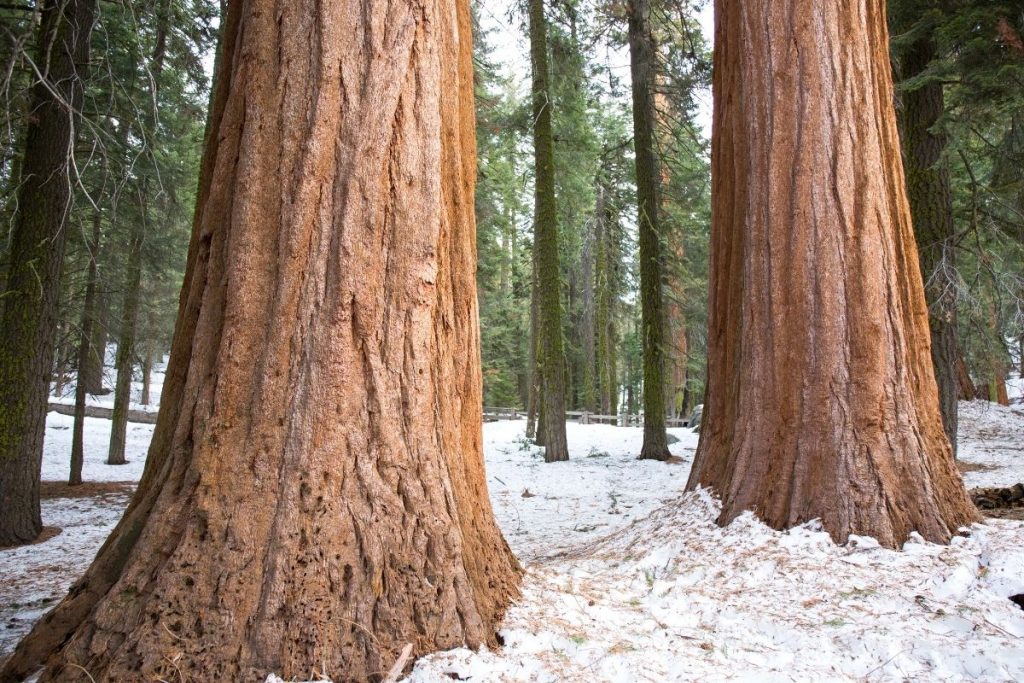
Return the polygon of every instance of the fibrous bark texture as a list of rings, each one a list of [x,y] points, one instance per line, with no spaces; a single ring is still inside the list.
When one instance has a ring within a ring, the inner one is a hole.
[[[34,84],[18,193],[18,209],[11,237],[7,278],[2,294],[0,320],[0,546],[32,542],[42,529],[39,488],[47,399],[53,361],[58,300],[74,180],[70,172],[76,127],[83,98],[83,70],[88,61],[89,38],[94,20],[95,0],[48,1],[37,3],[41,13],[38,54],[35,63],[46,78]]]
[[[956,250],[949,172],[943,157],[947,142],[946,134],[938,128],[945,111],[943,86],[940,82],[931,82],[902,94],[901,130],[907,191],[930,315],[931,349],[943,423],[955,457],[957,451],[958,395],[956,368],[958,349]],[[900,60],[900,71],[903,78],[919,76],[936,57],[932,35],[922,31],[920,36],[908,46]]]
[[[714,85],[712,262],[710,279],[709,366],[705,421],[688,487],[707,486],[721,496],[723,524],[748,509],[778,529],[817,518],[839,542],[854,534],[872,535],[887,546],[898,546],[915,530],[931,541],[944,541],[978,516],[965,492],[942,427],[931,361],[927,310],[905,192],[893,106],[884,2],[875,0],[860,3],[750,0],[717,0]]]
[[[537,329],[539,344],[536,350],[536,363],[540,378],[540,406],[538,412],[543,422],[537,428],[542,435],[546,462],[568,460],[565,420],[566,385],[565,376],[565,360],[562,336],[561,277],[554,175],[552,108],[548,83],[547,31],[542,0],[529,0],[529,17],[532,72],[532,100],[535,173],[534,253],[535,263],[534,297],[537,301]]]
[[[641,316],[643,365],[644,437],[640,455],[641,459],[667,460],[670,456],[667,443],[666,426],[664,335],[665,329],[662,278],[658,185],[660,178],[659,164],[654,147],[655,109],[654,105],[655,51],[649,23],[650,7],[646,0],[631,0],[629,4],[628,30],[631,62],[632,105],[638,206]]]
[[[169,680],[254,681],[275,670],[287,679],[374,680],[389,670],[406,642],[419,654],[439,648],[494,643],[497,622],[517,588],[519,569],[495,523],[486,492],[481,447],[481,382],[475,285],[474,164],[471,39],[469,3],[453,0],[412,3],[249,0],[229,3],[188,264],[158,423],[142,480],[130,507],[84,577],[19,646],[0,677],[12,681],[44,662],[43,680],[114,681]]]

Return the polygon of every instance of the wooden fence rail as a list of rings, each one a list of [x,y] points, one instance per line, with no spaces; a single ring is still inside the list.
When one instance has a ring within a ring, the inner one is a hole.
[[[643,421],[642,415],[624,413],[617,415],[610,415],[580,411],[566,411],[566,420],[586,424],[607,424],[615,426],[642,426]],[[513,407],[483,407],[483,417],[486,422],[505,419],[518,419],[526,416],[526,411]],[[128,421],[155,425],[157,413],[137,410],[128,410]],[[86,406],[86,417],[105,419],[112,419],[113,409],[95,406]],[[50,402],[47,410],[70,416],[74,416],[74,405]],[[689,427],[690,419],[670,418],[666,420],[667,427]]]
[[[127,419],[131,422],[150,424],[156,424],[157,413],[137,410],[129,410]],[[86,406],[85,413],[86,417],[106,419],[112,419],[113,414],[113,410],[109,408],[94,406]],[[48,405],[48,411],[70,416],[74,416],[74,405],[51,402]]]
[[[574,421],[583,424],[607,424],[615,426],[643,426],[643,415],[623,413],[616,415],[593,413],[586,411],[566,411],[566,417],[568,421]],[[525,416],[526,412],[518,408],[498,407],[484,407],[483,416],[485,421],[491,421],[503,419],[517,419]],[[668,418],[665,426],[672,427],[688,427],[690,423],[689,418]]]

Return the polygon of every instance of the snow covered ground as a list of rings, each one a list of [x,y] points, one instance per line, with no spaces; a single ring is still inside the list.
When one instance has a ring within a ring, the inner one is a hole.
[[[965,473],[965,482],[969,488],[980,487],[1006,486],[1024,481],[1024,404],[1005,407],[986,401],[960,402],[959,422],[958,456],[961,461],[984,468]]]
[[[452,681],[871,680],[1024,681],[1024,612],[1006,598],[1024,591],[1024,522],[991,520],[946,547],[912,541],[901,553],[880,549],[872,539],[859,538],[839,547],[812,524],[784,533],[769,529],[747,514],[723,529],[714,524],[718,504],[704,493],[682,494],[698,436],[686,429],[670,430],[680,441],[671,447],[680,464],[635,461],[643,437],[640,429],[569,423],[570,462],[547,464],[523,436],[524,421],[500,421],[483,427],[488,478],[496,516],[511,546],[526,568],[522,599],[511,607],[502,630],[506,645],[498,652],[458,650],[434,654],[417,662],[409,683]],[[0,553],[0,657],[57,598],[86,566],[127,502],[127,493],[115,487],[101,497],[44,499],[44,523],[64,528],[58,536],[36,545]],[[981,402],[961,403],[961,459],[974,465],[965,475],[967,486],[1005,486],[1024,480],[1024,411]],[[86,437],[86,481],[137,481],[153,426],[129,424],[128,466],[103,465],[109,421],[88,419]],[[70,448],[70,418],[49,414],[43,479],[65,479]]]
[[[166,354],[162,359],[154,363],[150,376],[150,403],[145,405],[141,403],[142,395],[142,385],[140,373],[136,373],[133,379],[131,395],[128,409],[151,412],[158,411],[165,375],[167,358]],[[110,389],[116,385],[116,372],[114,368],[116,344],[109,344],[106,351],[106,357],[103,369],[103,387]],[[59,395],[51,394],[49,401],[69,405],[75,404],[75,382],[72,381],[64,385]],[[86,394],[86,405],[113,409],[114,395],[112,390],[105,394],[97,395]]]
[[[86,418],[83,436],[83,480],[87,482],[137,482],[141,477],[147,451],[155,425],[128,422],[126,430],[126,456],[127,464],[118,466],[106,465],[112,423],[109,419]],[[70,473],[70,457],[74,417],[50,412],[47,417],[42,474],[42,481],[67,481]]]

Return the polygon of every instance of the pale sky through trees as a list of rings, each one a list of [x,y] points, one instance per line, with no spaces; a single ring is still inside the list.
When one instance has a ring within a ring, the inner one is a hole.
[[[492,48],[492,57],[500,66],[504,74],[513,76],[518,90],[524,94],[528,89],[530,72],[529,55],[524,26],[520,25],[525,19],[513,11],[515,0],[480,0],[478,18],[484,30],[488,32],[488,40]],[[706,139],[711,139],[711,94],[709,89],[699,94],[699,110],[696,118]],[[705,39],[710,47],[713,41],[714,23],[713,0],[706,1],[698,16]],[[611,56],[612,66],[628,78],[629,68],[629,57],[628,46],[624,45]]]

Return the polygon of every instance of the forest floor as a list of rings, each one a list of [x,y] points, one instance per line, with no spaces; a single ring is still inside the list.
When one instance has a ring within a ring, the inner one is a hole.
[[[680,440],[670,447],[681,462],[670,464],[634,460],[642,439],[641,429],[569,423],[570,462],[547,464],[523,437],[524,421],[499,421],[483,426],[488,478],[495,513],[511,547],[526,568],[522,598],[510,608],[501,632],[506,644],[499,652],[456,650],[421,658],[408,680],[412,683],[451,681],[878,680],[1024,680],[1024,612],[1007,598],[1024,592],[1024,522],[993,519],[973,527],[947,547],[912,541],[900,553],[883,549],[871,538],[856,538],[839,547],[813,524],[778,533],[746,514],[724,528],[716,526],[717,503],[703,492],[682,494],[698,437],[688,429],[669,430]],[[0,657],[69,589],[119,518],[141,473],[153,425],[129,424],[128,466],[104,465],[110,422],[87,418],[85,477],[90,487],[73,493],[65,487],[72,418],[52,413],[48,417],[43,469],[44,484],[43,522],[61,532],[33,546],[0,550]],[[1024,406],[1004,408],[984,402],[961,403],[960,455],[968,487],[1008,486],[1024,480]]]

